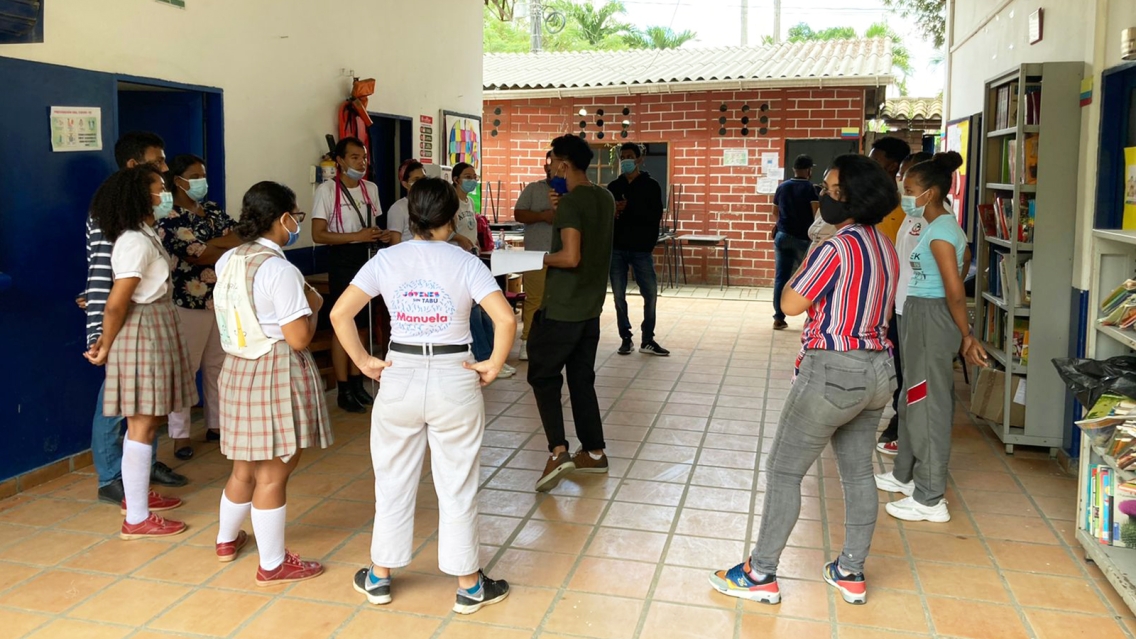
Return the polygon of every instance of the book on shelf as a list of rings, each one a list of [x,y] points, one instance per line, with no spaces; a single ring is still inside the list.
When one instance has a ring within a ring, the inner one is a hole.
[[[1000,312],[993,304],[987,302],[988,305],[985,317],[986,321],[983,330],[983,341],[998,350],[1004,350],[1004,320],[1005,314]]]
[[[1035,133],[1027,133],[1023,142],[1024,160],[1024,165],[1022,173],[1023,182],[1028,185],[1033,185],[1037,183],[1038,161],[1038,154],[1039,136]]]
[[[990,204],[978,204],[978,209],[979,217],[981,221],[985,235],[989,237],[1000,238],[997,221],[995,215],[994,205]]]
[[[1013,351],[1012,353],[1015,358],[1020,359],[1020,363],[1024,366],[1028,365],[1029,351],[1029,318],[1015,318],[1013,324],[1013,335],[1012,333]]]
[[[1120,395],[1106,393],[1100,396],[1092,407],[1088,410],[1083,418],[1074,422],[1078,426],[1084,428],[1097,428],[1110,425],[1119,425],[1136,417],[1136,400]]]
[[[1001,182],[1008,184],[1014,184],[1018,182],[1018,160],[1017,153],[1018,141],[1014,138],[1005,139],[1006,158],[1004,165],[1004,170]]]
[[[1133,482],[1126,483],[1115,486],[1111,497],[1113,502],[1112,513],[1112,524],[1113,528],[1111,540],[1113,546],[1131,548],[1136,547],[1136,517],[1127,513],[1136,513],[1136,493],[1132,492]]]
[[[1136,323],[1136,280],[1128,279],[1112,291],[1100,304],[1100,318],[1097,323],[1106,326],[1115,326],[1121,328],[1128,328]]]
[[[1016,80],[1010,82],[1007,88],[1007,98],[1008,104],[1006,118],[1006,122],[1004,128],[1016,127],[1018,119],[1018,92],[1019,82]]]
[[[1040,124],[1042,87],[1038,85],[1034,85],[1026,88],[1024,98],[1026,111],[1025,114],[1025,125],[1030,126]]]

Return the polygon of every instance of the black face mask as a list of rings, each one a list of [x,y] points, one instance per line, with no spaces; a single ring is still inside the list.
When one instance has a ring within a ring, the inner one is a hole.
[[[820,200],[820,213],[823,220],[830,225],[836,225],[841,223],[850,218],[843,203],[834,199],[826,193]]]

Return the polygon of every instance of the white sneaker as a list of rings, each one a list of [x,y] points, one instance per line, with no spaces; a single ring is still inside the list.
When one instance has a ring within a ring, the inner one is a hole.
[[[497,377],[501,379],[507,379],[513,377],[516,373],[516,368],[504,363]]]
[[[520,348],[519,359],[521,361],[528,361],[527,344],[527,340],[522,340]]]
[[[874,476],[877,489],[885,492],[894,493],[899,493],[909,497],[913,495],[915,487],[913,482],[903,483],[899,481],[894,477],[893,472],[890,471],[884,474],[878,474]]]
[[[936,523],[944,523],[949,522],[951,518],[947,506],[946,500],[942,499],[935,506],[926,506],[919,503],[911,497],[905,497],[904,499],[886,504],[885,509],[889,515],[901,520],[914,522],[925,521]]]

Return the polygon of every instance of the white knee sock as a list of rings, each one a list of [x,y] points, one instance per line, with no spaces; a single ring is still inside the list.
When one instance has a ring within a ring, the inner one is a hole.
[[[255,507],[251,507],[251,516],[254,533],[256,537],[260,561],[260,567],[266,570],[274,570],[283,563],[285,556],[285,537],[286,505],[270,510],[262,510]]]
[[[217,544],[235,541],[239,533],[241,525],[248,516],[252,506],[251,501],[243,504],[238,504],[231,502],[223,491],[220,501]]]
[[[123,444],[123,454],[121,462],[121,473],[127,510],[126,522],[133,525],[145,521],[149,516],[148,499],[152,446],[131,440],[127,436]]]

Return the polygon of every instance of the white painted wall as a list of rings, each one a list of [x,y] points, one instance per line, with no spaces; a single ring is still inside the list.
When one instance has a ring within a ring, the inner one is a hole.
[[[1081,122],[1069,124],[1081,129],[1076,240],[1072,286],[1082,289],[1089,287],[1091,233],[1094,218],[1100,115],[1099,93],[1101,72],[1122,62],[1120,51],[1120,33],[1123,28],[1136,26],[1136,2],[1128,0],[948,0],[954,25],[948,37],[948,46],[951,50],[948,98],[946,119],[964,117],[982,110],[983,83],[989,77],[1023,63],[1053,61],[1084,61],[1087,75],[1094,76],[1094,103],[1082,110]],[[1028,15],[1041,6],[1044,10],[1044,40],[1036,45],[1028,44]]]
[[[423,114],[437,117],[441,108],[480,114],[482,75],[482,3],[476,0],[186,0],[186,10],[149,0],[51,0],[45,4],[45,43],[0,46],[2,56],[222,88],[224,93],[228,201],[235,218],[243,192],[258,180],[273,179],[296,189],[303,210],[310,210],[309,169],[326,149],[324,134],[336,132],[335,106],[349,93],[350,81],[340,71],[351,68],[357,77],[377,79],[376,94],[370,98],[369,110],[414,117]],[[311,244],[306,230],[300,246]]]

